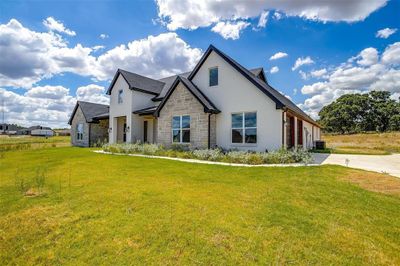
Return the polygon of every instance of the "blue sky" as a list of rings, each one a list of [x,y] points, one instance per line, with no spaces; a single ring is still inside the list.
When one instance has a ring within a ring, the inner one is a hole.
[[[264,67],[269,83],[290,98],[312,116],[316,117],[320,108],[346,92],[364,92],[374,89],[389,90],[397,100],[400,95],[400,27],[400,1],[374,0],[335,1],[310,3],[304,0],[279,3],[268,0],[254,2],[242,0],[216,2],[209,0],[203,2],[172,0],[146,1],[4,1],[0,1],[0,96],[5,105],[6,121],[24,125],[41,124],[60,127],[65,126],[76,99],[107,103],[108,99],[104,94],[116,69],[121,68],[156,78],[190,70],[211,43],[248,68]],[[272,56],[279,52],[285,56],[271,61]]]

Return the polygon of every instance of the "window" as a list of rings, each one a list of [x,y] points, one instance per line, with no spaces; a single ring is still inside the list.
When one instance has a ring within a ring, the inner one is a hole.
[[[232,138],[232,143],[257,143],[257,112],[244,112],[242,113],[238,113],[232,114],[231,118]]]
[[[118,102],[119,104],[123,103],[123,90],[119,90],[118,93]]]
[[[76,130],[77,134],[76,136],[77,140],[82,140],[83,138],[83,125],[84,124],[80,123],[78,125],[77,123],[77,127]]]
[[[175,143],[190,143],[190,116],[186,115],[184,116],[174,116],[172,120],[172,142]]]
[[[217,86],[218,84],[218,68],[216,67],[212,68],[210,68],[209,71],[209,86]]]

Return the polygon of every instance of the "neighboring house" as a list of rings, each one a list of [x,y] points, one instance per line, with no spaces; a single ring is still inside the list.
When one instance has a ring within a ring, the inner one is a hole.
[[[102,143],[107,142],[108,138],[108,129],[109,123],[108,119],[109,115],[109,106],[107,105],[93,103],[81,101],[78,101],[76,104],[68,123],[71,125],[71,145],[78,146],[87,147]]]
[[[110,97],[109,122],[109,143],[134,142],[145,142],[162,144],[168,147],[174,144],[187,144],[194,148],[207,148],[220,147],[226,149],[232,149],[262,151],[301,146],[312,149],[314,141],[320,139],[320,126],[291,101],[269,85],[262,68],[248,70],[218,49],[211,45],[192,71],[187,73],[157,80],[119,69],[113,79],[107,92]]]
[[[32,126],[27,129],[26,132],[32,136],[43,136],[45,137],[54,136],[54,132],[50,127],[36,126]]]
[[[0,124],[0,134],[14,135],[18,133],[19,127],[17,125],[13,124],[9,124],[3,123],[5,124]]]

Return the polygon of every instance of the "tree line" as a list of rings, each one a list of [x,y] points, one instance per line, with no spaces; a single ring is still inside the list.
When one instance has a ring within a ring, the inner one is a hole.
[[[390,98],[391,93],[387,91],[372,91],[365,94],[349,94],[343,95],[329,105],[325,106],[320,110],[319,115],[320,118],[318,122],[323,126],[325,132],[336,133],[355,133],[369,131],[376,131],[380,132],[391,131],[396,131],[400,130],[400,102]]]

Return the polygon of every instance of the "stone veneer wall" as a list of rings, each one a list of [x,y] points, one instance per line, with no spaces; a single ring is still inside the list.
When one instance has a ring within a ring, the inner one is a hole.
[[[76,111],[71,124],[71,143],[73,146],[77,146],[88,147],[89,145],[89,125],[86,121],[82,111],[80,107],[78,107],[77,111]],[[83,139],[78,141],[77,136],[77,125],[80,123],[84,124],[83,125]]]
[[[99,123],[90,123],[90,146],[93,146],[97,144],[103,144],[108,142],[108,131],[109,121],[110,120],[106,119],[104,120],[100,120]]]
[[[190,115],[191,120],[190,137],[190,146],[193,148],[208,148],[208,115],[210,114],[204,112],[204,107],[191,93],[182,83],[179,83],[170,97],[162,109],[158,118],[157,142],[167,147],[170,147],[172,143],[172,117],[179,115]],[[211,115],[211,147],[215,146],[216,138],[215,126],[216,122],[215,115]]]

